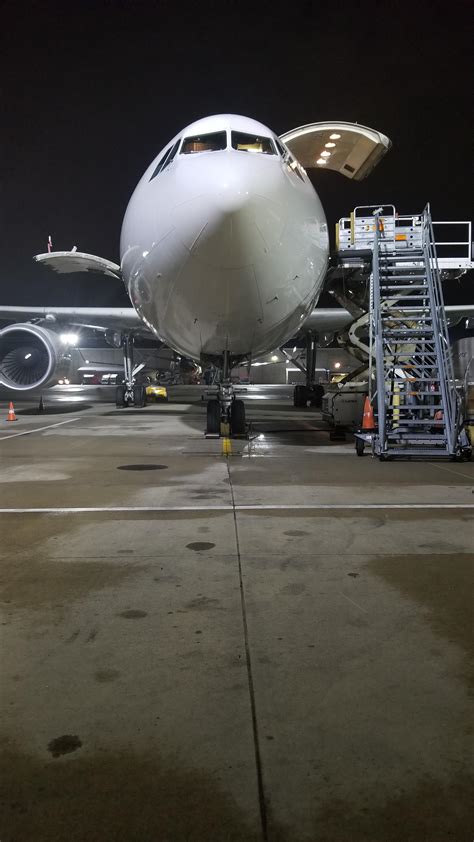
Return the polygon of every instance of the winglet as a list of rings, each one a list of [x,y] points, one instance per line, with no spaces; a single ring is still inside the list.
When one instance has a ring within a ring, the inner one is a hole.
[[[391,141],[387,136],[373,129],[355,123],[337,122],[318,122],[296,128],[282,135],[281,139],[305,168],[315,167],[334,170],[351,179],[362,180],[369,174],[391,147]]]

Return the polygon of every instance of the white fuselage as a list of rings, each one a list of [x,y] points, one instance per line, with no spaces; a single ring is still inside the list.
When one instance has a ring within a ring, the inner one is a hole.
[[[170,347],[196,360],[221,356],[226,349],[232,357],[261,354],[282,344],[297,332],[320,293],[328,261],[328,237],[326,220],[321,203],[304,170],[289,156],[272,131],[256,121],[234,115],[221,115],[198,121],[180,132],[151,164],[132,195],[124,220],[121,238],[121,269],[132,303],[147,325]],[[238,138],[256,136],[271,139],[272,155],[249,149],[232,148]],[[226,131],[225,148],[200,151],[201,140]],[[157,167],[168,149],[175,149],[173,160],[154,176]],[[186,138],[198,138],[191,154],[184,152]]]

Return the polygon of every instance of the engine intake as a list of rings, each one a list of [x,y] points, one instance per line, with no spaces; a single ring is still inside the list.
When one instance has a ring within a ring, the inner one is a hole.
[[[55,333],[38,325],[30,324],[14,324],[0,330],[0,384],[7,387],[24,391],[31,390],[47,384],[52,380],[60,361],[61,353],[59,339]]]

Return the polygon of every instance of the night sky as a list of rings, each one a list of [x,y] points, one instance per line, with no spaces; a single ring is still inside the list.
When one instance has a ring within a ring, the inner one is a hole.
[[[394,148],[365,182],[354,183],[333,172],[309,171],[326,211],[331,231],[336,220],[358,204],[392,202],[401,213],[418,212],[430,200],[435,219],[472,218],[472,101],[470,96],[472,28],[471,3],[456,2],[407,3],[345,2],[304,3],[198,2],[189,7],[181,2],[97,2],[93,4],[1,3],[0,83],[2,92],[1,240],[1,304],[130,305],[124,289],[116,282],[95,276],[54,276],[31,261],[32,255],[45,250],[49,233],[55,249],[77,248],[117,261],[121,222],[131,192],[149,163],[174,134],[191,121],[213,113],[232,112],[254,117],[280,133],[307,122],[339,119],[364,123],[389,135]],[[472,275],[445,288],[446,300],[472,304]]]

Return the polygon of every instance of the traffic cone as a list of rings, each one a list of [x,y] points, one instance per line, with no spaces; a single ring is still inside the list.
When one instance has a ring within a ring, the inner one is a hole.
[[[13,402],[11,400],[9,406],[8,416],[6,420],[9,422],[18,420],[15,414]]]
[[[373,409],[368,396],[366,396],[364,404],[363,416],[362,421],[362,430],[371,431],[375,429],[375,425]]]

